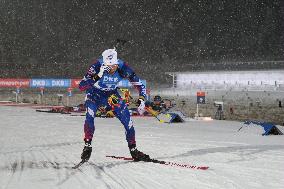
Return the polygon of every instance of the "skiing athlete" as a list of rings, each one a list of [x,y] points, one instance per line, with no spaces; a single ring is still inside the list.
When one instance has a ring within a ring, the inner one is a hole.
[[[92,152],[92,141],[95,129],[94,120],[97,110],[102,107],[108,110],[112,110],[114,114],[120,121],[123,125],[125,129],[126,139],[132,158],[136,161],[146,161],[151,160],[149,156],[140,151],[136,148],[135,131],[131,117],[126,103],[122,99],[118,92],[117,86],[120,81],[125,78],[129,80],[139,91],[139,98],[137,102],[139,110],[144,110],[145,106],[146,89],[140,80],[140,79],[130,67],[122,60],[117,58],[117,53],[115,49],[107,49],[102,54],[102,58],[99,58],[95,63],[91,65],[86,74],[79,85],[79,89],[86,92],[86,99],[85,103],[86,111],[86,117],[84,125],[84,140],[85,144],[81,156],[82,161],[88,161]]]

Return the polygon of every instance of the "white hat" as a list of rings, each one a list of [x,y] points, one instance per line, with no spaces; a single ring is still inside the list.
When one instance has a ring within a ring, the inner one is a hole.
[[[118,64],[117,55],[117,53],[115,49],[108,49],[106,50],[102,53],[103,59],[104,64],[109,65],[113,65]]]

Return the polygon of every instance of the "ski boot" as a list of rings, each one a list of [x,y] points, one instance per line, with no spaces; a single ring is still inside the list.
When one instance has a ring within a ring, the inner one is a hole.
[[[149,162],[151,161],[151,157],[150,159],[149,155],[145,154],[142,152],[138,150],[137,149],[135,143],[134,145],[130,145],[129,147],[130,153],[132,157],[134,160],[135,161],[142,161]]]
[[[85,139],[84,138],[85,144],[82,154],[81,155],[82,162],[83,161],[87,162],[89,159],[91,155],[92,151],[91,140]]]

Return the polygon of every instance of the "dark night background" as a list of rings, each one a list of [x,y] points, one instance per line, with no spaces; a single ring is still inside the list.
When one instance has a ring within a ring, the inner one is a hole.
[[[163,72],[224,69],[226,70],[284,68],[282,64],[261,63],[257,61],[273,61],[284,60],[284,48],[283,21],[284,9],[283,0],[216,0],[212,1],[168,0],[149,0],[143,1],[119,0],[109,0],[103,1],[89,0],[0,0],[0,78],[81,78],[93,59],[98,57],[104,49],[116,46],[120,57],[129,63],[142,78],[154,83],[164,83],[167,78]],[[236,63],[243,61],[253,61],[257,63],[247,64]]]

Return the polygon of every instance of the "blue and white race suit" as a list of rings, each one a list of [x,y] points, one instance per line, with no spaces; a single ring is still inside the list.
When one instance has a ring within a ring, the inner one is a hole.
[[[122,60],[118,59],[118,68],[115,73],[111,74],[105,72],[99,80],[95,81],[93,78],[94,75],[99,73],[101,67],[103,63],[103,59],[98,59],[90,68],[79,85],[79,89],[82,91],[86,91],[86,99],[85,106],[87,111],[86,116],[84,127],[85,139],[92,140],[95,129],[94,120],[96,112],[99,107],[108,107],[105,109],[112,109],[108,103],[108,98],[113,94],[120,98],[121,98],[117,90],[117,85],[122,79],[126,78],[138,89],[140,97],[146,97],[146,88],[142,83],[139,78],[131,68]],[[132,145],[136,145],[135,136],[135,130],[133,126],[133,122],[126,104],[122,101],[120,101],[119,106],[115,106],[113,110],[114,114],[120,121],[123,125],[125,129],[126,137],[129,146]]]

